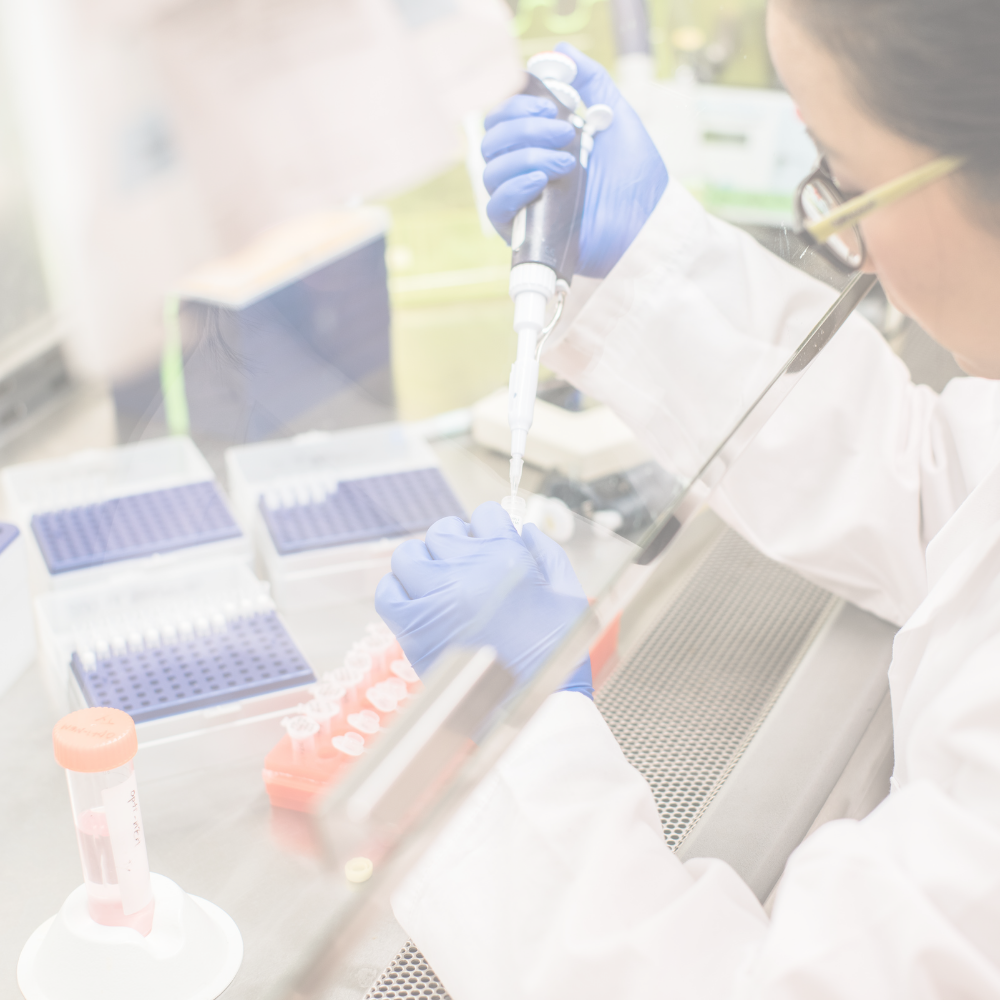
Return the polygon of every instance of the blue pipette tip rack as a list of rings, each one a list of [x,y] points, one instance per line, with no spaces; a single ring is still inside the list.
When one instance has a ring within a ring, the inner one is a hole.
[[[58,574],[240,537],[241,533],[214,483],[206,481],[108,500],[94,504],[34,515],[31,522],[32,529],[50,574]]]
[[[14,525],[6,523],[0,523],[0,554],[17,538],[19,532],[18,528]]]
[[[77,651],[72,654],[71,669],[89,706],[121,708],[139,723],[248,698],[315,682],[316,677],[273,610],[228,622],[221,629],[158,646],[98,656],[92,669],[86,670]]]
[[[319,501],[272,508],[261,498],[260,509],[277,552],[283,556],[306,551],[422,532],[443,516],[455,515],[465,518],[465,513],[438,468],[426,468],[340,482],[336,490]]]

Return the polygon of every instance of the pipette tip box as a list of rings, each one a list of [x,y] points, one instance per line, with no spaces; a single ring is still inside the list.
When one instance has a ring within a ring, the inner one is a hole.
[[[165,635],[138,637],[141,641],[131,643],[122,636],[117,649],[106,643],[99,649],[74,650],[70,663],[74,680],[88,706],[110,706],[127,712],[137,724],[314,682],[314,674],[274,611],[265,609],[227,620],[217,612],[210,623],[207,618],[178,630],[176,626]]]
[[[56,591],[41,595],[36,602],[44,678],[58,705],[68,708],[105,705],[125,710],[137,724],[140,757],[160,772],[182,770],[263,751],[273,742],[273,721],[306,698],[306,689],[317,678],[287,630],[268,595],[268,585],[258,580],[244,563],[230,559],[173,569],[169,574],[155,569],[137,570],[84,589]]]
[[[108,577],[129,564],[166,559],[175,564],[225,555],[249,558],[249,544],[229,510],[206,461],[188,438],[171,436],[110,449],[81,452],[63,459],[9,467],[2,474],[6,503],[28,540],[30,575],[36,589],[69,586]]]
[[[229,449],[226,457],[231,495],[245,529],[252,532],[278,606],[289,611],[372,596],[381,577],[389,571],[392,552],[404,539],[421,536],[436,520],[449,515],[465,516],[465,511],[441,472],[434,451],[419,434],[402,424],[387,424],[334,433],[315,432],[290,439]]]
[[[340,484],[333,491],[300,503],[285,504],[280,496],[265,495],[260,501],[260,509],[271,540],[279,555],[285,556],[300,552],[415,534],[424,531],[438,518],[452,514],[462,515],[463,511],[438,469],[424,468],[347,481]]]
[[[123,497],[58,511],[36,514],[31,518],[31,528],[49,573],[54,575],[243,537],[214,482],[202,482]]]

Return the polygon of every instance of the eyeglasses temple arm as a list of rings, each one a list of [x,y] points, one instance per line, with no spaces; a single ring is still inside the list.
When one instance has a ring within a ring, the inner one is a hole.
[[[963,159],[952,157],[941,157],[908,173],[849,200],[821,219],[803,224],[804,228],[816,242],[822,244],[839,231],[855,224],[876,209],[893,203],[908,195],[913,193],[950,174],[962,165]]]

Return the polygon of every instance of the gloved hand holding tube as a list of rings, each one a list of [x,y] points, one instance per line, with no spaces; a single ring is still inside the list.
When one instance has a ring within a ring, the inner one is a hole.
[[[605,68],[566,43],[560,43],[555,49],[572,59],[578,69],[572,85],[587,106],[606,104],[613,112],[613,120],[606,130],[595,136],[589,162],[576,273],[590,277],[605,278],[643,227],[669,183],[667,169],[636,112],[627,104]],[[538,197],[550,180],[561,177],[573,170],[577,161],[562,148],[573,142],[576,133],[570,122],[556,118],[556,108],[549,99],[518,93],[487,117],[482,149],[485,162],[484,183],[491,196],[487,211],[495,228],[509,243],[514,220],[521,209]]]
[[[422,675],[449,645],[494,646],[503,665],[522,680],[544,663],[589,603],[563,549],[532,524],[526,524],[519,536],[508,515],[496,502],[479,505],[468,524],[455,516],[442,519],[429,528],[424,541],[410,540],[397,547],[392,559],[392,571],[381,580],[375,595],[376,611],[395,634],[416,672]],[[561,688],[593,696],[589,655]]]

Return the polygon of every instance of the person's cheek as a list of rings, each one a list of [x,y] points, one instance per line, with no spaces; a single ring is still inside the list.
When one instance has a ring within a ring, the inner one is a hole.
[[[932,231],[932,221],[920,213],[904,213],[901,204],[885,208],[865,222],[863,230],[868,256],[866,269],[877,273],[889,301],[902,312],[927,328],[933,325],[941,305],[940,286],[942,261]]]

